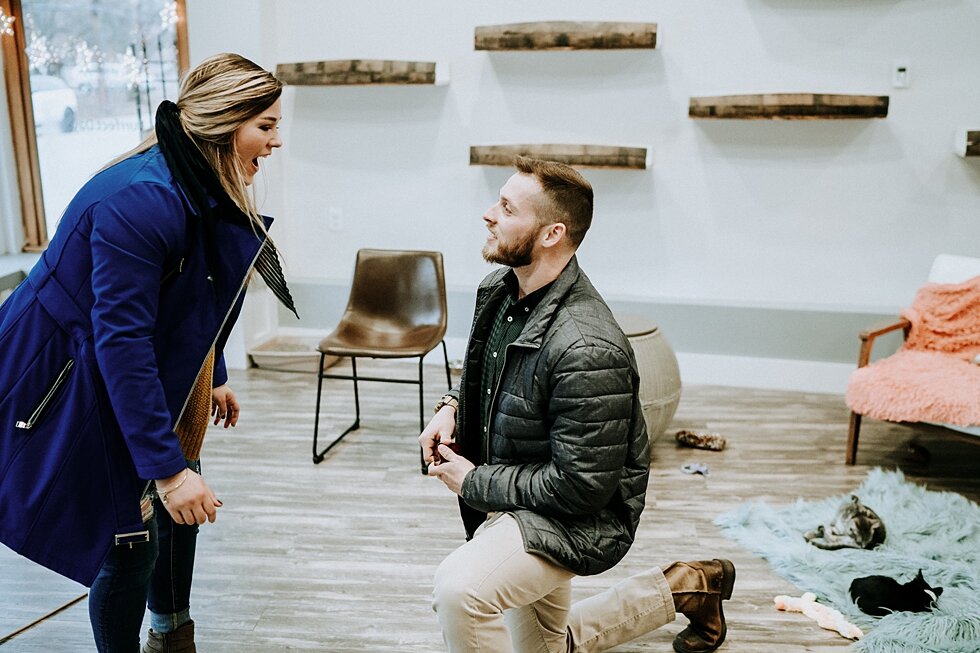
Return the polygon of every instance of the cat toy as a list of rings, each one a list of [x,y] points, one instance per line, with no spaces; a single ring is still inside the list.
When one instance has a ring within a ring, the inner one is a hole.
[[[826,629],[835,631],[847,638],[856,640],[861,638],[864,634],[857,626],[847,621],[841,613],[833,608],[816,602],[815,594],[806,591],[800,598],[783,595],[774,596],[775,607],[779,610],[793,612],[799,612],[816,621],[819,626]]]
[[[678,443],[685,446],[709,450],[720,451],[724,449],[726,444],[726,438],[720,434],[702,431],[688,430],[680,430],[675,434],[675,438]]]

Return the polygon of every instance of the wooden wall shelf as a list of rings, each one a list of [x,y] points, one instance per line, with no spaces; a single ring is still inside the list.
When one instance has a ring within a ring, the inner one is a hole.
[[[504,145],[470,146],[470,165],[502,166],[513,167],[514,158],[519,155],[534,158],[561,162],[572,166],[590,168],[612,168],[644,170],[648,167],[648,149],[644,147],[632,147],[576,144],[514,144]]]
[[[963,157],[980,157],[980,129],[974,130],[966,129],[958,131],[956,142],[958,154]]]
[[[888,114],[889,96],[848,95],[805,93],[774,93],[768,94],[734,95],[690,98],[689,116],[693,118],[720,119],[763,119],[790,120],[813,119],[855,119],[884,118]]]
[[[593,22],[547,21],[484,26],[476,26],[475,31],[475,50],[565,50],[588,49],[652,49],[656,48],[657,32],[657,23],[623,22]]]
[[[311,86],[318,85],[442,85],[448,83],[448,65],[444,63],[391,60],[350,59],[278,64],[276,68],[276,76],[286,84]]]

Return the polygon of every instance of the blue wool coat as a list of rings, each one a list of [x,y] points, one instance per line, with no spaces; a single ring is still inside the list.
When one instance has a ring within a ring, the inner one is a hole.
[[[173,430],[210,348],[216,346],[215,387],[227,379],[220,352],[241,308],[245,280],[265,239],[218,207],[214,239],[218,252],[208,264],[200,222],[173,178],[157,146],[97,174],[74,196],[49,246],[26,279],[0,307],[0,542],[47,568],[90,586],[112,545],[145,538],[138,502],[148,480],[172,476],[187,466]]]

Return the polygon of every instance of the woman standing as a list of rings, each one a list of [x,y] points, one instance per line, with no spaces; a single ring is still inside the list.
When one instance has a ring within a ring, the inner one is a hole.
[[[177,103],[163,102],[157,112],[155,133],[136,149],[119,158],[85,184],[70,203],[49,246],[29,275],[0,308],[0,541],[25,556],[91,588],[88,608],[99,652],[138,651],[139,632],[147,601],[152,612],[148,651],[194,651],[189,596],[197,526],[215,520],[221,504],[198,471],[199,444],[211,414],[226,427],[236,424],[240,407],[229,387],[221,350],[240,311],[246,281],[253,267],[287,306],[295,312],[267,228],[272,221],[259,216],[247,191],[263,159],[282,144],[279,137],[281,83],[271,74],[240,55],[222,54],[207,59],[185,76]]]

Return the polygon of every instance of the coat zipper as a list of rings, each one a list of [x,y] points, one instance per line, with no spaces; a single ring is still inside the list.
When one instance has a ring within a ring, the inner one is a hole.
[[[58,390],[64,382],[73,367],[74,363],[73,358],[68,360],[50,388],[45,396],[26,421],[16,421],[15,427],[21,429],[29,430],[33,427],[53,398]]]
[[[241,283],[239,293],[244,289],[249,277],[248,273],[252,270],[257,259],[265,242],[264,238],[250,265],[246,270]],[[209,348],[208,353],[213,348],[230,314],[234,307],[236,302],[233,301],[229,307]],[[193,384],[188,393],[177,417],[174,421],[171,430],[175,430],[177,425],[185,412],[190,398],[193,393],[194,387]],[[153,480],[147,482],[144,488],[143,495],[147,495],[153,483]],[[207,360],[207,352],[205,358],[200,365],[198,373],[195,377],[195,381],[200,375],[202,369]],[[181,259],[178,271],[182,271],[185,259]]]
[[[177,274],[182,273],[184,265],[186,258],[181,258],[176,268],[173,269],[166,273],[161,279],[160,283],[161,287],[172,278]]]
[[[235,295],[236,301],[232,302],[220,324],[208,352],[213,349],[237,301],[237,298],[245,288],[249,277],[249,273],[254,267],[255,263],[259,256],[265,243],[265,239],[263,239],[250,265],[247,267],[239,289],[239,293]],[[193,392],[194,387],[192,386],[187,395],[179,413],[172,426],[173,431],[179,422],[185,411],[190,398]],[[198,375],[194,377],[196,381],[203,367],[207,360],[207,352],[205,358],[199,367]]]

